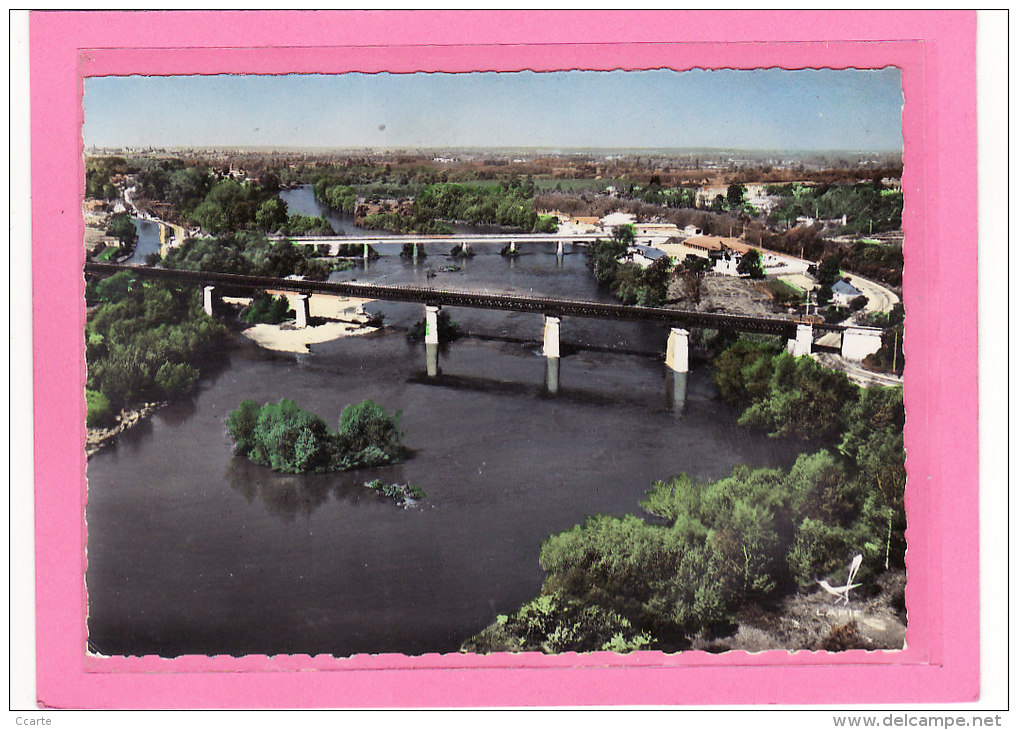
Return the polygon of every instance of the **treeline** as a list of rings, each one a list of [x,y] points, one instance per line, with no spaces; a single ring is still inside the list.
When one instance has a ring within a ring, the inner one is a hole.
[[[511,181],[503,184],[468,186],[452,183],[429,185],[414,201],[414,216],[445,220],[460,220],[476,224],[492,224],[532,231],[537,226],[538,218],[533,206],[534,188],[532,181]]]
[[[213,363],[221,356],[229,335],[223,326],[204,314],[200,294],[196,288],[137,280],[127,271],[102,280],[90,282],[86,287],[86,303],[97,308],[91,314],[85,328],[87,374],[86,385],[89,410],[86,421],[90,427],[111,425],[115,414],[123,408],[146,401],[170,399],[189,390],[199,378],[202,368]]]
[[[119,197],[119,190],[116,185],[111,182],[111,176],[129,173],[130,167],[126,159],[122,157],[103,157],[97,158],[93,157],[86,160],[85,165],[85,198],[104,200],[111,200]]]
[[[728,477],[703,483],[684,474],[655,484],[640,505],[657,520],[597,515],[568,531],[547,538],[539,558],[546,575],[541,596],[510,615],[499,616],[497,622],[463,646],[468,651],[628,651],[650,647],[670,651],[685,649],[694,633],[731,631],[740,606],[777,596],[825,576],[842,583],[852,555],[863,554],[863,567],[856,579],[865,585],[886,568],[903,568],[905,550],[903,408],[901,388],[873,387],[861,390],[805,358],[793,359],[764,345],[737,343],[718,362],[718,385],[726,399],[745,408],[741,423],[766,427],[772,435],[790,435],[813,440],[825,448],[800,456],[790,470],[736,466]]]
[[[292,400],[284,399],[278,404],[258,405],[255,401],[245,400],[227,419],[227,427],[235,443],[236,452],[255,462],[285,473],[323,472],[383,465],[400,460],[404,454],[402,440],[404,435],[399,425],[401,413],[390,415],[371,400],[348,406],[341,413],[338,432],[331,430],[323,419],[314,413],[302,410]]]
[[[598,240],[588,248],[589,264],[598,283],[609,288],[622,303],[647,307],[659,306],[665,302],[673,268],[668,257],[664,256],[645,268],[636,263],[620,262],[620,258],[625,255],[632,238],[632,226],[622,226],[614,238],[607,240]]]
[[[320,203],[332,210],[352,214],[355,209],[358,195],[353,186],[344,183],[333,177],[324,177],[316,180],[312,187],[314,196]]]
[[[767,186],[768,194],[779,196],[781,201],[769,213],[769,219],[773,224],[786,223],[800,217],[827,219],[847,218],[847,223],[839,228],[837,232],[845,234],[864,234],[900,229],[903,206],[903,195],[901,191],[884,189],[878,178],[870,182],[847,185],[810,185],[792,184]]]
[[[325,279],[332,270],[331,265],[314,257],[310,247],[296,245],[286,240],[271,240],[261,233],[240,231],[209,239],[188,238],[179,246],[169,250],[162,262],[165,267],[188,270],[218,272],[284,278],[291,275],[298,275],[316,279]]]

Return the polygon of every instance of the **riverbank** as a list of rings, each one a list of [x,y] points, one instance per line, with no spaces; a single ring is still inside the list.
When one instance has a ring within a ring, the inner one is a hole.
[[[314,295],[309,301],[310,316],[309,327],[297,328],[293,320],[279,324],[259,323],[241,330],[240,334],[263,348],[277,352],[308,353],[312,345],[377,331],[379,327],[363,309],[374,300],[367,299],[324,295]],[[292,292],[272,291],[273,296],[285,296],[289,299],[291,307],[296,307],[296,294]],[[246,306],[251,299],[237,298],[224,298],[224,302]]]
[[[148,418],[168,403],[164,402],[153,402],[122,410],[116,418],[116,425],[108,428],[87,428],[85,449],[87,457],[90,457],[115,441],[118,435]]]

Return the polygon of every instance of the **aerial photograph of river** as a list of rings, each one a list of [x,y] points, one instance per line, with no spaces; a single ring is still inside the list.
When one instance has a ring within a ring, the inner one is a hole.
[[[87,646],[98,656],[443,654],[500,652],[901,649],[905,633],[901,121],[901,72],[887,70],[678,72],[89,78],[85,87],[87,503]],[[682,110],[710,97],[732,121],[746,117],[748,89],[773,102],[753,114],[768,125],[732,122],[725,135]],[[207,129],[165,104],[159,129],[146,133],[147,112],[128,101],[186,98],[217,111]],[[568,101],[594,94],[618,97],[628,124],[581,120]],[[817,97],[822,119],[792,122],[788,108],[805,95]],[[430,95],[447,101],[433,120],[409,114],[414,100]],[[688,122],[664,131],[650,120],[679,113]],[[566,97],[551,111],[540,106],[552,88]],[[865,102],[873,119],[857,130],[856,108]],[[240,120],[262,109],[257,135]],[[310,92],[322,103],[303,113],[300,98]]]

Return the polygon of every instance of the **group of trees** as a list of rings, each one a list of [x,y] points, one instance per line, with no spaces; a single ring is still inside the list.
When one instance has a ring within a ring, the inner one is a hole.
[[[856,579],[866,584],[887,568],[903,568],[905,549],[903,407],[901,388],[857,388],[841,375],[818,367],[811,358],[794,359],[766,343],[738,341],[717,359],[717,380],[723,398],[745,408],[741,423],[767,428],[772,436],[791,436],[816,443],[818,451],[801,454],[790,470],[736,466],[728,477],[704,483],[684,474],[656,483],[640,504],[655,520],[597,515],[570,530],[547,538],[539,556],[546,575],[540,596],[511,615],[505,615],[464,646],[471,651],[628,651],[644,648],[682,650],[694,633],[730,630],[740,605],[773,597],[825,576],[840,582],[853,555],[863,554],[863,567]]]
[[[261,183],[243,182],[230,178],[218,179],[204,166],[188,166],[173,170],[157,165],[138,174],[139,194],[141,198],[169,203],[180,220],[198,225],[205,231],[214,235],[245,230],[253,230],[290,235],[332,235],[332,225],[323,217],[289,214],[286,203],[278,197],[278,179],[274,178]]]
[[[900,229],[903,206],[903,192],[884,189],[879,180],[854,184],[838,184],[813,186],[794,184],[768,186],[768,194],[780,196],[780,201],[772,210],[769,216],[771,223],[793,222],[800,217],[831,220],[846,217],[847,223],[839,228],[839,232],[846,234],[865,234]]]
[[[289,302],[285,296],[273,296],[266,293],[262,293],[254,297],[250,303],[241,314],[241,319],[246,322],[254,324],[258,323],[277,324],[290,319],[293,311],[289,306]]]
[[[136,244],[138,236],[136,227],[132,218],[127,213],[116,213],[109,220],[107,228],[107,234],[118,239],[123,246],[132,247]]]
[[[322,177],[315,181],[312,188],[315,198],[326,207],[332,210],[352,214],[355,209],[358,197],[355,188],[351,185],[346,184],[331,177]]]
[[[85,196],[92,199],[105,200],[112,200],[119,197],[120,192],[116,185],[111,182],[111,177],[118,174],[126,174],[129,170],[128,162],[122,157],[93,157],[86,160],[85,167]]]
[[[104,280],[89,283],[86,288],[86,302],[95,307],[85,327],[87,375],[86,388],[93,393],[88,398],[90,426],[110,425],[114,412],[144,401],[169,399],[189,390],[197,380],[202,368],[216,362],[229,335],[224,327],[204,314],[198,290],[192,287],[135,280],[127,271]]]
[[[371,400],[348,406],[342,411],[338,432],[332,431],[320,416],[300,409],[293,400],[283,399],[277,404],[258,405],[255,401],[245,400],[227,419],[227,426],[234,441],[237,453],[275,470],[290,473],[322,472],[382,465],[400,460],[404,454],[402,441],[404,434],[399,425],[401,416],[400,412],[390,415]]]
[[[697,208],[698,190],[694,187],[662,187],[659,182],[652,181],[650,185],[643,187],[634,187],[627,193],[634,198],[655,205],[659,205],[671,208]]]
[[[557,229],[557,220],[552,216],[540,216],[535,212],[533,200],[534,188],[532,181],[513,181],[491,185],[465,185],[457,183],[434,183],[423,188],[414,198],[408,213],[404,205],[395,210],[374,212],[366,216],[361,224],[365,227],[428,234],[443,234],[452,233],[445,221],[464,221],[476,224],[490,224],[521,229],[526,231],[553,232]],[[353,208],[354,188],[342,185],[329,186],[325,180],[315,185],[316,196],[326,205],[333,206],[332,196],[342,193],[344,197],[334,202],[342,204],[344,210]]]
[[[887,536],[881,543],[885,547],[886,563],[900,565],[904,554],[904,520],[903,491],[905,482],[903,429],[904,411],[901,387],[887,388],[876,386],[861,388],[850,382],[843,373],[824,368],[809,357],[795,358],[768,345],[740,340],[715,359],[715,377],[721,397],[744,410],[738,421],[740,425],[765,429],[772,437],[792,437],[834,448],[843,457],[846,470],[860,481],[862,499],[876,499],[873,509],[887,518]]]
[[[453,183],[441,183],[428,186],[414,199],[414,214],[416,218],[447,220],[459,220],[477,224],[493,224],[530,231],[537,227],[539,220],[533,205],[534,186],[532,182],[510,181],[502,184],[469,186]]]
[[[634,239],[634,230],[631,224],[616,227],[612,239],[595,241],[588,249],[590,266],[598,283],[609,288],[623,303],[644,306],[659,306],[666,301],[673,268],[668,257],[663,256],[645,268],[635,263],[621,261]]]
[[[310,247],[296,245],[286,240],[270,240],[263,233],[241,231],[209,239],[188,238],[179,246],[168,251],[163,261],[164,267],[190,270],[211,271],[282,278],[292,275],[300,275],[309,278],[327,278],[332,269],[329,264],[315,258]]]

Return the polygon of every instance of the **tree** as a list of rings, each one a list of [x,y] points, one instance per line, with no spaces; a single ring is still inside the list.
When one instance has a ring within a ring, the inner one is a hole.
[[[738,424],[768,428],[772,437],[795,437],[810,441],[830,442],[841,436],[846,422],[848,410],[857,400],[859,388],[850,381],[844,373],[824,368],[810,357],[795,358],[784,352],[774,358],[774,371],[769,382],[769,391],[765,397],[750,406],[739,419]]]
[[[711,261],[707,258],[688,254],[678,269],[683,281],[686,297],[698,305],[702,298],[702,286],[707,273],[712,267]]]
[[[746,339],[740,339],[721,353],[714,361],[714,379],[721,396],[726,402],[744,406],[761,400],[766,397],[770,390],[770,382],[774,369],[774,360],[779,351],[771,345],[754,342]]]
[[[286,203],[277,197],[266,199],[259,207],[255,216],[255,221],[259,229],[269,232],[276,231],[284,227],[288,223],[287,212],[287,207]]]
[[[764,279],[765,273],[760,253],[757,249],[751,249],[743,255],[737,267],[737,273],[748,275],[751,279]]]
[[[133,219],[127,213],[119,213],[113,215],[110,219],[107,229],[107,235],[117,238],[125,246],[131,247],[137,242],[137,230]]]
[[[155,374],[155,384],[166,398],[170,398],[185,392],[191,388],[197,380],[199,375],[196,369],[187,363],[167,363],[161,365]]]
[[[377,404],[369,399],[360,403],[348,406],[342,412],[339,425],[340,437],[343,445],[349,452],[359,452],[374,446],[387,456],[394,457],[401,452],[403,433],[400,428],[401,413],[398,411],[390,416]]]
[[[744,185],[740,183],[732,183],[727,190],[726,201],[729,209],[733,210],[741,207],[745,201],[746,189]]]
[[[616,241],[628,247],[628,246],[632,245],[635,239],[635,227],[631,224],[622,224],[624,225],[615,226],[612,231],[612,238]]]

